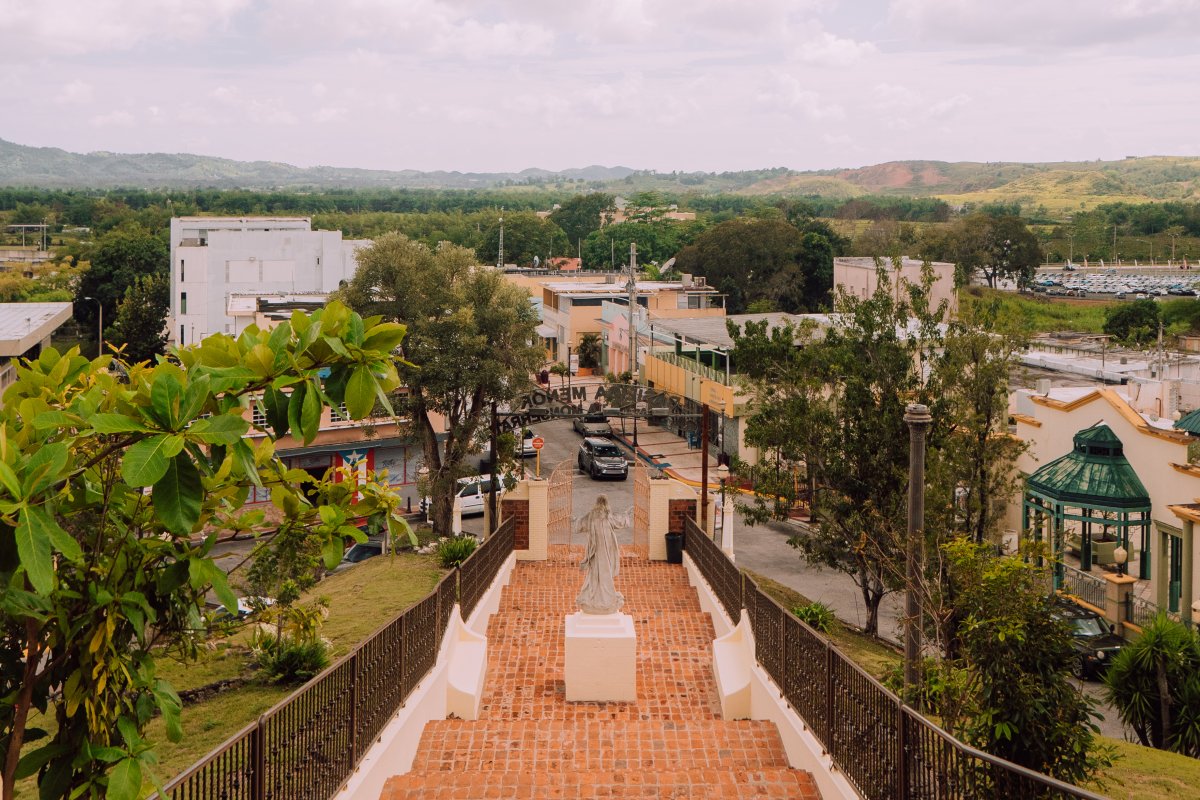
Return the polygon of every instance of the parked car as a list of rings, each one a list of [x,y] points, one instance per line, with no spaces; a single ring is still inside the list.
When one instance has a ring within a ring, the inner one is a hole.
[[[573,420],[573,429],[584,437],[606,437],[611,435],[611,429],[607,417],[602,414],[588,414],[584,416]]]
[[[479,476],[462,478],[458,481],[459,489],[456,496],[461,505],[461,512],[462,516],[482,515],[485,511],[491,489],[492,475],[484,474]],[[420,508],[423,513],[428,513],[432,502],[428,496],[422,499]],[[498,480],[496,487],[497,498],[501,497],[506,491],[503,480]]]
[[[587,437],[582,441],[578,453],[577,462],[580,470],[588,473],[594,480],[604,477],[617,478],[623,480],[628,478],[628,463],[623,453],[617,445],[609,440],[597,437]]]
[[[532,443],[535,436],[531,429],[525,428],[522,435],[522,442],[520,454],[522,458],[532,458],[536,456],[537,450],[533,447]]]
[[[1071,666],[1071,674],[1082,681],[1102,674],[1123,645],[1123,640],[1114,633],[1110,624],[1103,616],[1091,610],[1065,600],[1059,600],[1054,614],[1068,624],[1071,630],[1076,654]]]
[[[267,597],[245,596],[237,598],[237,612],[233,613],[218,603],[211,603],[207,604],[212,613],[211,618],[214,623],[226,623],[245,620],[274,604],[274,599]]]
[[[334,570],[335,573],[341,571],[370,558],[382,555],[383,551],[383,542],[378,540],[370,540],[352,545],[345,553],[342,560]]]

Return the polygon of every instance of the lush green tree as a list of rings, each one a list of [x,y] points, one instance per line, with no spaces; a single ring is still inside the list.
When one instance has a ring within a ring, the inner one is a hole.
[[[1136,640],[1125,645],[1109,666],[1104,678],[1106,699],[1116,707],[1122,721],[1133,729],[1141,744],[1200,758],[1200,634],[1161,615]]]
[[[505,280],[497,270],[476,267],[473,251],[447,244],[433,250],[400,234],[386,234],[358,253],[358,271],[338,295],[363,314],[377,314],[406,324],[408,332],[402,352],[412,366],[400,366],[405,391],[403,413],[413,419],[422,439],[432,502],[433,526],[438,534],[450,533],[457,479],[468,474],[467,460],[487,419],[490,403],[512,400],[530,385],[531,375],[545,357],[536,337],[537,315],[526,292]]]
[[[553,221],[541,218],[530,212],[505,212],[496,216],[482,232],[476,250],[479,263],[494,264],[499,253],[500,217],[503,217],[505,263],[531,266],[535,257],[543,264],[552,256],[566,254],[572,250],[565,234]]]
[[[736,219],[720,223],[705,231],[679,253],[676,263],[678,271],[706,276],[709,283],[728,295],[727,307],[731,313],[740,313],[755,300],[767,300],[779,310],[792,313],[817,309],[827,302],[832,288],[833,252],[831,243],[818,233],[804,233],[782,219]]]
[[[760,463],[753,468],[739,467],[755,484],[758,494],[745,511],[752,520],[784,517],[795,498],[799,476],[804,469],[815,492],[811,501],[817,525],[812,532],[792,540],[807,560],[848,573],[859,587],[867,613],[866,631],[877,634],[879,605],[886,594],[899,586],[897,569],[907,522],[908,437],[903,417],[907,403],[929,398],[919,370],[922,354],[934,351],[939,336],[934,315],[927,307],[919,287],[898,300],[882,270],[877,291],[869,298],[839,297],[837,309],[843,318],[817,335],[788,326],[769,332],[764,325],[748,327],[735,337],[734,359],[754,398],[745,441],[759,449]],[[921,315],[920,324],[909,327],[912,314]]]
[[[154,360],[156,356],[164,354],[167,342],[166,319],[169,312],[170,279],[167,275],[160,273],[139,276],[126,290],[125,295],[117,310],[116,318],[107,330],[106,343],[118,347],[123,347],[122,358],[131,363]]]
[[[983,273],[990,287],[994,288],[999,279],[1012,279],[1021,287],[1029,285],[1043,259],[1042,245],[1020,217],[1008,215],[995,216],[987,213],[976,213],[959,220],[943,233],[930,236],[921,246],[922,254],[934,260],[949,260],[957,265],[956,279],[960,285],[966,285],[977,270]]]
[[[601,344],[599,334],[595,333],[584,333],[581,337],[577,350],[579,358],[579,366],[583,368],[594,369],[600,366],[601,352]]]
[[[6,389],[0,420],[0,744],[3,750],[3,797],[12,797],[16,778],[36,775],[41,797],[100,797],[127,800],[145,796],[152,782],[153,749],[142,733],[153,716],[162,714],[171,740],[181,737],[179,697],[155,672],[157,658],[194,655],[203,642],[203,599],[211,588],[231,611],[237,604],[211,551],[222,528],[245,529],[236,522],[252,486],[266,487],[286,526],[302,528],[318,541],[327,566],[340,560],[344,536],[360,537],[356,528],[341,523],[356,498],[355,513],[399,514],[398,497],[375,483],[315,481],[303,471],[288,469],[274,453],[275,438],[290,434],[307,443],[317,435],[322,406],[344,401],[352,418],[361,418],[399,385],[393,352],[404,335],[403,326],[363,319],[338,303],[310,316],[298,313],[269,332],[251,327],[236,339],[221,334],[175,352],[176,359],[109,370],[110,357],[91,359],[49,348],[18,370],[18,380]],[[259,444],[244,438],[249,428],[247,405],[259,396],[268,421]],[[52,719],[46,730],[29,724],[35,709]]]
[[[680,249],[690,242],[701,227],[698,223],[664,220],[645,222],[630,222],[608,225],[588,235],[583,244],[583,264],[588,269],[608,270],[628,268],[631,242],[637,245],[637,257],[639,265],[654,262],[663,263],[678,253]]]
[[[575,245],[578,250],[583,240],[593,232],[599,230],[604,223],[604,215],[614,209],[614,195],[601,193],[590,193],[575,196],[564,202],[550,214],[550,220],[559,226],[565,234],[569,243]]]
[[[126,291],[140,276],[154,274],[168,274],[169,249],[165,234],[155,234],[138,224],[130,224],[110,231],[99,238],[90,253],[90,267],[81,277],[76,288],[75,317],[85,331],[96,331],[98,310],[95,302],[82,300],[87,296],[99,300],[103,307],[104,319],[113,320]]]
[[[956,600],[963,618],[958,630],[960,658],[956,665],[969,675],[967,714],[952,728],[971,745],[1011,762],[1070,783],[1085,784],[1102,768],[1111,764],[1111,753],[1097,743],[1094,704],[1077,689],[1069,676],[1069,665],[1075,656],[1071,633],[1065,622],[1053,615],[1055,599],[1043,590],[1045,575],[1036,567],[1019,558],[997,556],[993,547],[961,540],[945,547]],[[1013,787],[995,785],[993,797],[1011,797]]]
[[[1143,299],[1121,304],[1110,307],[1106,312],[1103,331],[1124,343],[1135,345],[1142,344],[1156,338],[1161,318],[1161,311],[1157,301],[1149,299]]]

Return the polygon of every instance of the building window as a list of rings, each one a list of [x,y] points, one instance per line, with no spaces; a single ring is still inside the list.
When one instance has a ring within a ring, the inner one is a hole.
[[[346,404],[344,402],[339,404],[335,407],[331,407],[331,421],[336,422],[343,422],[351,420]]]
[[[266,427],[267,423],[267,418],[259,400],[255,399],[252,403],[252,424],[261,427]]]
[[[180,264],[180,281],[181,283],[185,281],[185,260],[181,259]]]
[[[180,328],[180,332],[179,341],[180,345],[186,344],[185,339],[185,326],[181,324]]]
[[[180,297],[180,314],[187,314],[187,292],[181,292]]]

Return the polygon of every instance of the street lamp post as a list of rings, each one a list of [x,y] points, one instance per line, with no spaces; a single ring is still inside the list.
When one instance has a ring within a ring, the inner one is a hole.
[[[103,307],[101,301],[95,297],[86,296],[82,299],[97,302],[99,312],[98,321],[98,357],[103,355]]]
[[[726,488],[729,469],[726,464],[720,463],[716,469],[719,480],[720,490],[720,502],[721,512],[717,526],[717,543],[724,548],[724,534],[726,510],[725,505],[727,501],[726,496]]]
[[[922,404],[912,403],[907,406],[904,419],[910,430],[910,464],[908,508],[906,578],[904,681],[907,701],[916,702],[916,688],[919,681],[919,665],[921,646],[921,610],[917,587],[920,577],[921,556],[923,551],[925,438],[932,422],[928,407]]]

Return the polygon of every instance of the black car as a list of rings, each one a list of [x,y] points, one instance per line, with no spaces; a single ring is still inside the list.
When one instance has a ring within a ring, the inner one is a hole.
[[[1114,633],[1108,621],[1100,614],[1064,600],[1060,600],[1055,611],[1055,616],[1065,621],[1070,627],[1076,654],[1071,666],[1072,676],[1084,680],[1101,675],[1122,647],[1124,640]]]
[[[580,470],[587,473],[594,479],[607,477],[625,480],[628,476],[628,463],[623,453],[617,445],[608,440],[596,437],[587,437],[583,441],[578,452],[577,462]]]
[[[338,572],[373,557],[383,555],[383,542],[375,540],[357,543],[350,547],[345,553],[342,560],[334,571]]]

